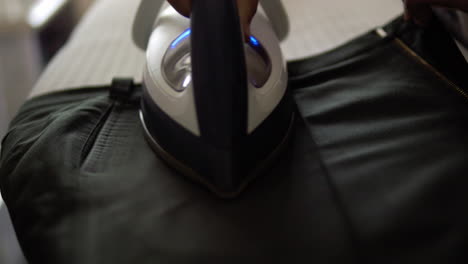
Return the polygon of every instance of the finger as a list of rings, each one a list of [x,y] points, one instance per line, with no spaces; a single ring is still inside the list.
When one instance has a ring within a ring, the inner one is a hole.
[[[191,12],[191,0],[168,0],[169,3],[182,15],[186,17],[189,17]]]
[[[247,38],[247,40],[250,35],[250,25],[253,18],[257,11],[258,4],[258,0],[238,0],[239,17],[244,34]]]
[[[458,9],[463,11],[468,12],[468,1],[466,0],[404,0],[405,4],[405,6],[407,6],[411,8],[415,6],[422,5],[430,6],[434,6],[450,8]]]
[[[238,5],[240,22],[245,36],[248,37],[250,36],[250,24],[257,10],[258,4],[258,0],[237,0]],[[181,14],[189,18],[191,11],[191,6],[192,0],[168,0],[169,3]]]
[[[418,24],[424,24],[428,22],[433,16],[431,6],[450,8],[458,9],[467,12],[468,10],[468,0],[404,0],[405,8],[405,18],[412,19]]]
[[[406,0],[404,1],[405,7],[405,19],[414,21],[417,24],[422,26],[427,24],[432,18],[433,14],[432,12],[431,5],[426,2],[430,2],[429,1],[421,0]]]

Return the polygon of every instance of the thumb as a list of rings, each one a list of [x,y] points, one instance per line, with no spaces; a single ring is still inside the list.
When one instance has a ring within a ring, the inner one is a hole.
[[[240,20],[243,31],[246,38],[250,37],[250,24],[253,18],[257,11],[258,4],[258,0],[237,0]]]
[[[245,36],[250,37],[250,24],[257,10],[259,0],[237,0],[240,22]],[[181,14],[187,17],[190,16],[192,0],[168,0],[169,3]]]

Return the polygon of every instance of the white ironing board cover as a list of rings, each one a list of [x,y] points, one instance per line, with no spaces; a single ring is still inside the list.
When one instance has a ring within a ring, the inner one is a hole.
[[[56,91],[89,87],[108,85],[114,77],[131,77],[137,82],[141,81],[144,62],[144,53],[133,44],[131,34],[133,19],[139,4],[138,0],[98,0],[87,13],[75,30],[68,42],[58,53],[48,65],[33,89],[30,97]],[[294,60],[318,54],[331,49],[377,26],[384,24],[402,12],[402,0],[282,0],[290,18],[290,33],[282,45],[282,49],[287,60]]]

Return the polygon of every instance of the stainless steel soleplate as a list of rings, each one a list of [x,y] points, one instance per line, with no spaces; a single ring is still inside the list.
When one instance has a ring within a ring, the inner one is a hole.
[[[231,199],[239,196],[254,179],[268,170],[274,162],[278,159],[280,155],[287,146],[294,126],[295,116],[293,111],[288,128],[283,138],[273,151],[254,168],[235,191],[229,192],[219,190],[216,186],[208,181],[193,169],[181,162],[163,148],[151,135],[147,127],[142,110],[139,113],[142,126],[144,130],[145,137],[151,147],[161,159],[178,172],[192,180],[204,186],[220,198]]]

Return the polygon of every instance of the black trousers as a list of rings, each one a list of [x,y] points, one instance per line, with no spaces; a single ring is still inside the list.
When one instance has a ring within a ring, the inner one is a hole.
[[[436,21],[428,27],[420,28],[397,19],[380,30],[370,32],[326,54],[290,63],[290,86],[299,114],[289,148],[269,172],[256,180],[235,200],[222,200],[178,174],[159,160],[145,141],[138,117],[140,90],[137,86],[131,97],[124,99],[109,95],[109,87],[55,93],[35,98],[26,103],[11,124],[9,132],[3,141],[0,163],[0,187],[26,258],[32,263],[310,263],[466,263],[468,259],[468,212],[466,204],[468,200],[468,128],[467,65],[450,37]]]

